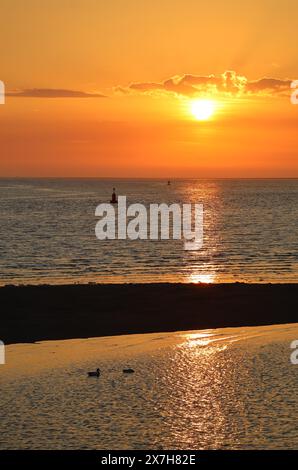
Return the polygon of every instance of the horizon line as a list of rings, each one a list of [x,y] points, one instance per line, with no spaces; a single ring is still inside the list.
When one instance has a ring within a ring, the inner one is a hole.
[[[269,176],[243,177],[239,176],[223,177],[192,177],[184,176],[186,177],[176,176],[147,176],[149,177],[143,176],[50,176],[52,175],[44,176],[40,176],[36,175],[28,176],[17,175],[11,176],[5,176],[0,175],[0,179],[110,179],[125,180],[129,179],[134,180],[194,180],[233,180],[237,179],[248,180],[293,180],[298,179],[298,175],[296,176],[284,176],[280,177],[276,176]]]

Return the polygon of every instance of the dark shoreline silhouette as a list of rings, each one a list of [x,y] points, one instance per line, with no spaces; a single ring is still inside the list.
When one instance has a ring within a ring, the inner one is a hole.
[[[0,328],[0,338],[5,344],[77,338],[143,333],[227,327],[252,326],[298,322],[298,284],[245,284],[241,283],[223,284],[168,284],[111,284],[15,286],[5,286],[0,288],[1,317]]]

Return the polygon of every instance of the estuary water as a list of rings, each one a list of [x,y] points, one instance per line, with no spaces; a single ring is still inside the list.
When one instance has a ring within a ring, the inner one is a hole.
[[[6,365],[0,365],[0,416],[2,431],[0,435],[0,449],[265,449],[298,449],[298,395],[297,391],[298,367],[290,362],[291,342],[298,339],[298,324],[209,330],[42,342],[37,344],[19,344],[6,347]],[[88,378],[86,372],[101,367],[102,375],[98,378]],[[128,375],[122,373],[123,367],[133,367],[136,373]]]

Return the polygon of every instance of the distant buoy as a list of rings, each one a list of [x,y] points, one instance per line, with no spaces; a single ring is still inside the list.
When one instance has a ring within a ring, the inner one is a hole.
[[[116,204],[118,203],[116,195],[115,188],[113,188],[112,199],[110,201],[111,204]]]

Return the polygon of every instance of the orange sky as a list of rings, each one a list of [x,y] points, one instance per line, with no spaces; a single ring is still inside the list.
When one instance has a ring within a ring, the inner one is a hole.
[[[0,105],[0,176],[96,176],[221,177],[298,177],[297,139],[298,107],[290,103],[290,81],[298,78],[298,68],[296,43],[298,4],[296,0],[251,0],[235,1],[164,0],[160,2],[152,0],[58,0],[2,0],[0,38],[2,49],[0,78],[6,85],[6,105]],[[191,112],[193,100],[211,99],[216,110],[206,121],[197,121]]]

